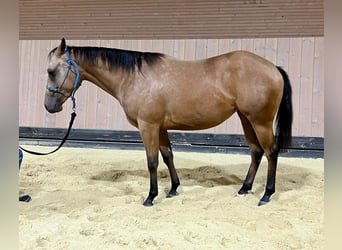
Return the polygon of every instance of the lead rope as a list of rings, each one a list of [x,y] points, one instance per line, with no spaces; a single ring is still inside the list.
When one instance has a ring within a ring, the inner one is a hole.
[[[20,146],[18,147],[22,150],[28,153],[36,155],[48,155],[53,153],[60,149],[63,145],[67,139],[71,130],[72,126],[76,116],[76,112],[74,110],[71,114],[71,118],[69,124],[69,126],[67,132],[61,142],[59,146],[55,149],[49,152],[45,153],[28,150]]]

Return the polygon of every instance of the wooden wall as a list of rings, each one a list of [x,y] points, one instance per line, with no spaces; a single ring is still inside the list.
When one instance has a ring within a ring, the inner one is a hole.
[[[181,59],[189,60],[206,58],[230,51],[241,49],[252,51],[283,67],[288,73],[292,82],[294,115],[293,134],[297,136],[313,136],[324,137],[324,37],[307,37],[301,38],[293,37],[290,38],[227,39],[144,40],[72,40],[66,42],[72,45],[84,45],[112,47],[135,50],[163,52]],[[51,49],[59,44],[59,40],[19,40],[19,47],[20,78],[19,87],[19,126],[57,128],[66,128],[70,117],[71,109],[71,101],[66,101],[63,112],[56,114],[50,114],[43,108],[43,101],[47,77],[46,70],[47,54]],[[137,130],[129,125],[121,108],[116,100],[100,89],[85,81],[76,94],[77,110],[77,116],[74,126],[75,128],[116,130]],[[242,134],[242,129],[238,119],[236,114],[226,122],[214,128],[199,132]]]
[[[110,40],[123,39],[168,39],[251,38],[280,37],[298,37],[323,36],[324,20],[323,0],[246,0],[242,1],[236,0],[158,0],[124,0],[71,0],[67,1],[53,0],[19,0],[20,27],[19,34],[21,40],[60,39],[61,35],[71,39],[106,39]]]

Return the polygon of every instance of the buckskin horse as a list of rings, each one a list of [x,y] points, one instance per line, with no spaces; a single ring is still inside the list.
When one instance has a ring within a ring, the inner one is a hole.
[[[268,163],[267,180],[264,194],[258,205],[269,203],[271,195],[275,193],[276,170],[279,151],[290,147],[292,126],[292,91],[287,73],[280,67],[259,56],[247,51],[235,51],[203,60],[183,61],[161,53],[131,51],[112,48],[67,46],[64,37],[59,46],[51,50],[48,56],[48,77],[45,98],[45,107],[49,113],[60,112],[63,104],[69,97],[74,98],[74,94],[84,80],[90,81],[117,99],[125,112],[128,121],[139,130],[145,149],[150,180],[150,188],[149,193],[143,204],[152,207],[154,198],[158,195],[157,170],[159,150],[169,171],[171,179],[171,188],[167,197],[175,196],[180,182],[174,165],[171,145],[167,130],[198,130],[210,128],[223,122],[236,112],[240,118],[245,136],[250,149],[251,161],[248,172],[242,186],[236,195],[243,196],[251,190],[262,156],[266,155]]]

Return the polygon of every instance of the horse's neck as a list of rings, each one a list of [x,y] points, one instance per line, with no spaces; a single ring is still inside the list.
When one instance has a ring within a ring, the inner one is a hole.
[[[85,80],[91,82],[114,97],[120,101],[121,94],[121,89],[123,85],[127,85],[132,81],[133,77],[133,73],[129,73],[124,71],[120,69],[114,70],[110,70],[104,65],[98,64],[100,65],[88,65],[81,62],[82,74],[82,80]]]

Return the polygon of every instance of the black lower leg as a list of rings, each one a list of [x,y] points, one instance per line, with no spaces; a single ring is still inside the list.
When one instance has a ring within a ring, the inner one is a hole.
[[[175,168],[173,161],[173,155],[170,147],[166,149],[161,149],[161,151],[164,163],[166,164],[169,170],[170,175],[171,179],[171,188],[168,194],[167,195],[168,198],[178,195],[177,190],[177,189],[180,184],[180,182],[177,174]]]
[[[273,195],[275,192],[275,188],[276,172],[277,166],[278,152],[280,151],[275,148],[273,148],[271,152],[270,157],[268,157],[268,166],[267,181],[266,185],[265,192],[258,205],[263,205],[267,204],[270,200],[272,194]]]
[[[248,193],[252,188],[253,183],[255,178],[256,173],[258,169],[264,152],[263,151],[260,147],[259,149],[251,151],[251,156],[252,160],[250,165],[249,170],[246,177],[244,182],[242,186],[238,192],[237,195],[242,196]]]
[[[157,174],[158,160],[148,160],[148,168],[150,175],[150,190],[147,198],[146,199],[143,204],[145,206],[152,206],[154,198],[158,195],[158,191]]]

